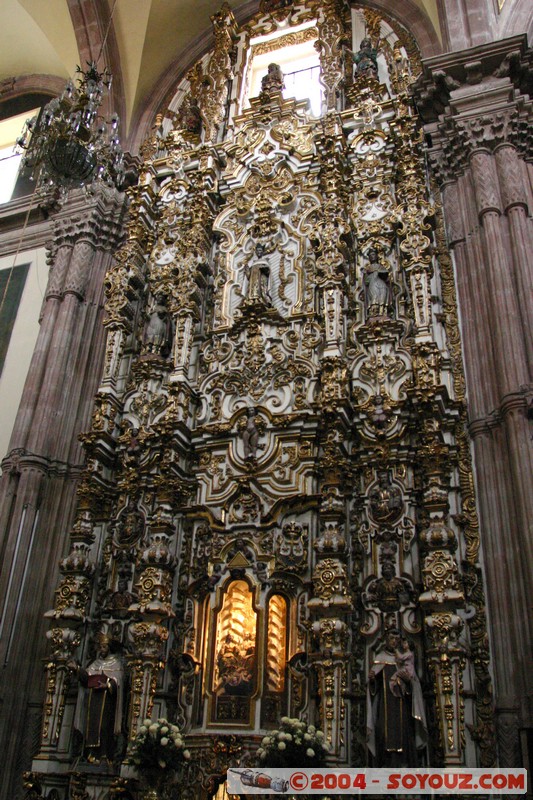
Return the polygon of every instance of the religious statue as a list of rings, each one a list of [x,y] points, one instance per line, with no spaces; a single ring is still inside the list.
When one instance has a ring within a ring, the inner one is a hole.
[[[171,324],[166,303],[166,296],[159,294],[155,298],[154,304],[152,308],[145,331],[144,339],[146,351],[151,354],[164,355],[168,355],[171,339]]]
[[[247,293],[246,294],[247,300],[253,303],[260,302],[267,305],[271,305],[272,301],[269,284],[270,284],[270,270],[268,264],[262,260],[266,250],[264,245],[258,243],[255,248],[255,254],[259,260],[246,268],[246,272],[248,279]]]
[[[381,571],[382,576],[373,580],[369,585],[366,594],[367,600],[378,608],[384,613],[392,613],[400,610],[401,606],[408,604],[413,594],[413,588],[406,579],[397,577],[394,564],[386,560],[382,565]]]
[[[390,404],[386,395],[377,394],[371,399],[373,407],[373,411],[369,415],[373,426],[380,432],[384,431],[388,425],[391,415]]]
[[[391,691],[397,698],[405,695],[407,690],[406,682],[413,681],[416,677],[414,658],[414,653],[407,639],[403,637],[400,640],[399,649],[395,651],[396,665],[397,669],[393,674],[389,682],[389,687]]]
[[[402,637],[397,629],[387,631],[384,646],[375,654],[368,678],[367,691],[367,729],[368,737],[367,746],[373,758],[374,766],[389,768],[402,767],[415,767],[419,765],[418,751],[426,745],[427,729],[421,686],[414,667],[414,656],[407,641]]]
[[[139,439],[139,429],[127,421],[124,424],[124,430],[119,439],[120,444],[124,445],[123,464],[124,468],[137,468],[142,449]]]
[[[129,590],[129,583],[128,578],[124,576],[119,576],[116,590],[110,594],[106,604],[106,609],[110,611],[116,618],[124,618],[127,614],[130,605],[135,602],[136,598]]]
[[[378,78],[377,50],[372,45],[370,38],[364,38],[361,42],[359,52],[352,54],[356,75],[361,76],[374,78]]]
[[[208,583],[209,591],[214,591],[217,585],[220,581],[224,574],[228,570],[226,566],[222,564],[214,564],[213,566],[211,575],[209,576]]]
[[[365,270],[364,280],[366,299],[367,317],[380,317],[389,315],[389,309],[392,303],[392,295],[390,286],[388,280],[388,269],[379,262],[378,253],[376,249],[372,247],[367,251],[368,264]]]
[[[256,562],[253,566],[253,571],[261,585],[262,588],[265,588],[268,584],[269,574],[268,570],[268,566],[266,562],[260,560]]]
[[[370,512],[372,516],[377,522],[382,524],[395,522],[401,515],[403,508],[402,494],[399,488],[392,483],[387,470],[378,470],[378,485],[370,492],[369,499]]]
[[[78,702],[73,726],[83,734],[83,753],[89,762],[98,763],[103,759],[113,761],[116,749],[116,737],[121,733],[122,717],[122,696],[124,679],[122,662],[118,655],[110,651],[110,637],[101,631],[96,637],[96,658],[85,669],[73,661],[68,663],[69,668],[77,677],[81,685],[85,690],[83,700]]]
[[[244,448],[244,454],[246,459],[252,459],[256,457],[259,438],[259,431],[256,425],[256,419],[257,412],[255,408],[252,407],[247,409],[247,421],[242,433],[243,444]]]
[[[279,65],[272,63],[268,66],[268,73],[262,78],[261,85],[261,91],[269,93],[275,91],[281,91],[284,87],[284,83],[283,74]]]
[[[114,525],[114,543],[122,549],[132,547],[140,538],[144,529],[144,524],[142,516],[137,507],[135,502],[130,498],[125,508],[121,511],[119,516]]]
[[[255,657],[255,640],[252,633],[245,633],[240,640],[228,632],[217,655],[217,664],[219,679],[223,694],[246,696],[252,694],[253,688]]]
[[[199,135],[202,129],[202,119],[200,109],[197,100],[189,95],[188,95],[178,112],[178,118],[180,127],[188,133]]]

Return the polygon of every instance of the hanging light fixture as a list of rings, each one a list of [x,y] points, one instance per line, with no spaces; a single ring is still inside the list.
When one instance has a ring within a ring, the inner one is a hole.
[[[123,177],[123,155],[118,134],[119,117],[115,113],[107,123],[99,113],[104,93],[111,86],[111,76],[107,68],[100,74],[95,62],[90,62],[86,71],[77,66],[77,86],[69,79],[61,96],[50,101],[37,117],[27,120],[16,145],[24,152],[21,168],[22,174],[29,174],[39,187],[55,187],[65,192],[73,188],[91,184],[97,180],[120,185]]]

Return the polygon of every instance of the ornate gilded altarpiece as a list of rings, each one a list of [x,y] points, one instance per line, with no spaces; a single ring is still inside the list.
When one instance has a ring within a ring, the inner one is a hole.
[[[420,68],[416,43],[399,21],[335,0],[318,3],[264,3],[257,16],[240,29],[227,6],[213,17],[215,48],[190,71],[143,146],[139,185],[131,189],[129,236],[107,278],[107,352],[91,430],[83,437],[88,463],[80,488],[80,505],[52,611],[41,746],[33,767],[42,785],[73,797],[127,796],[136,789],[119,763],[131,738],[146,716],[166,716],[185,729],[191,753],[188,796],[209,797],[229,765],[252,763],[261,737],[286,714],[319,724],[327,734],[333,764],[367,765],[365,693],[372,657],[390,629],[399,629],[414,650],[426,708],[428,740],[421,758],[430,765],[492,765],[494,757],[488,653],[477,522],[465,419],[465,394],[452,266],[446,247],[438,200],[426,170],[424,143],[409,89]],[[87,764],[72,727],[79,691],[67,664],[72,658],[90,662],[97,631],[106,633],[120,650],[125,666],[123,734],[116,762],[105,767]],[[312,117],[306,101],[283,96],[280,71],[266,72],[259,95],[244,100],[251,49],[265,39],[276,61],[276,32],[288,44],[312,40],[319,56],[323,114]],[[377,69],[353,70],[362,34],[370,38]]]

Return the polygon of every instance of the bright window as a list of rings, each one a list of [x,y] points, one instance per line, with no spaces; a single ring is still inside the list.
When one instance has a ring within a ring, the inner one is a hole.
[[[261,81],[268,71],[268,64],[277,63],[283,72],[285,87],[283,94],[284,98],[306,99],[310,101],[311,114],[316,117],[320,116],[321,110],[322,89],[319,82],[320,72],[319,54],[314,46],[317,37],[315,28],[309,28],[272,38],[265,37],[252,43],[246,95],[248,106],[249,98],[258,96],[261,90]],[[302,40],[294,42],[294,38]]]
[[[22,155],[14,153],[14,147],[16,140],[20,135],[26,119],[30,118],[37,114],[40,109],[35,109],[0,121],[0,203],[10,202],[18,175]]]

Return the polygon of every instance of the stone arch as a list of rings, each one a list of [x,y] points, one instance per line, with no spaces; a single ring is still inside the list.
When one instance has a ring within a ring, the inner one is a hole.
[[[124,87],[119,49],[115,32],[111,19],[110,4],[105,0],[67,0],[70,14],[79,52],[81,65],[97,60],[101,51],[101,56],[98,66],[107,65],[113,76],[113,81],[109,93],[104,96],[102,107],[102,112],[104,116],[116,111],[123,122],[126,117],[126,111]]]
[[[9,103],[26,95],[34,94],[37,95],[45,95],[51,98],[58,95],[63,91],[65,84],[65,79],[55,75],[37,74],[29,74],[31,75],[15,76],[6,78],[0,82],[0,109],[9,109]]]

